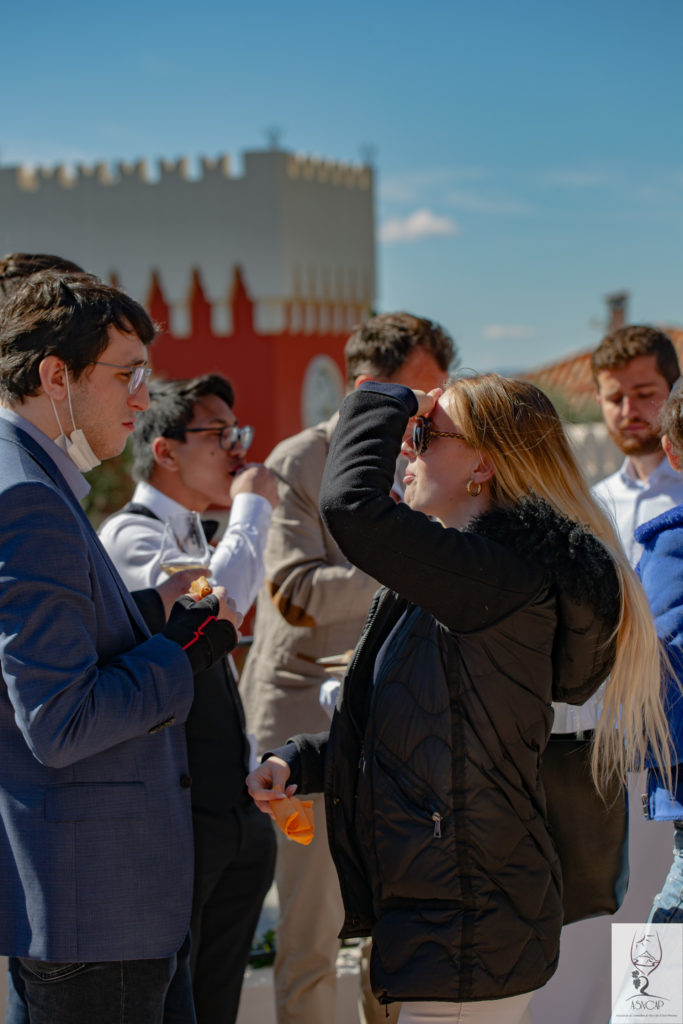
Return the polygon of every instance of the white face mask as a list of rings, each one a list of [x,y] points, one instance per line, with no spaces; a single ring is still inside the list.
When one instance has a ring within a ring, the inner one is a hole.
[[[65,377],[69,410],[73,429],[69,438],[64,434],[54,402],[50,395],[50,399],[60,432],[54,441],[70,458],[80,472],[86,472],[98,466],[101,462],[92,450],[82,430],[76,428],[71,402],[68,371],[65,365]]]

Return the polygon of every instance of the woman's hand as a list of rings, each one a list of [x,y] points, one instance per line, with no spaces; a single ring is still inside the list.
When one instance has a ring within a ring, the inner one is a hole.
[[[419,390],[413,390],[418,403],[418,410],[415,416],[429,417],[433,411],[439,399],[443,393],[443,389],[438,387],[431,390],[427,393]]]
[[[290,775],[290,767],[285,761],[276,756],[271,756],[246,777],[247,789],[260,811],[274,817],[270,805],[273,800],[279,800],[293,795],[297,789],[296,785],[286,785]],[[280,790],[275,789],[280,786]]]

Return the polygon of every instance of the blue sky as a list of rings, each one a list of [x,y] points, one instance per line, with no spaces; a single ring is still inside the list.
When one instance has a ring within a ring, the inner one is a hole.
[[[606,292],[630,289],[632,321],[683,324],[683,4],[678,0],[573,0],[572,4],[534,0],[424,2],[262,3],[243,4],[122,1],[115,5],[32,3],[7,5],[2,17],[0,60],[5,88],[0,125],[0,161],[3,165],[231,154],[265,146],[267,129],[278,128],[284,148],[355,162],[370,150],[377,170],[378,309],[405,308],[441,321],[454,334],[464,365],[479,369],[525,369],[598,343]]]

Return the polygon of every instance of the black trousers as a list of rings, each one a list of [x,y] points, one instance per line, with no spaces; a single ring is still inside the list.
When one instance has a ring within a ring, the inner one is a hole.
[[[270,818],[252,805],[230,811],[227,818],[218,819],[195,809],[193,813],[195,845],[195,879],[191,926],[192,946],[190,959],[197,1024],[234,1024],[238,1010],[243,976],[264,897],[272,882],[275,861],[276,843]]]
[[[191,987],[189,963],[190,938],[189,933],[178,953],[165,958],[103,962],[56,962],[14,957],[9,957],[7,1024],[111,1024],[196,1024]]]

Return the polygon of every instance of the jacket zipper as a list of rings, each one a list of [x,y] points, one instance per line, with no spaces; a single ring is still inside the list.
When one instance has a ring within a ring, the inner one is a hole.
[[[351,680],[355,670],[384,601],[388,601],[391,591],[387,588],[380,588],[373,597],[366,622],[352,658],[347,669],[345,679]],[[353,906],[353,901],[350,897],[342,865],[332,845],[330,849],[333,861],[336,867],[346,917],[348,905]],[[364,761],[365,756],[364,747],[364,735],[349,705],[348,712],[349,720],[358,737],[360,748],[360,760]],[[333,767],[332,758],[328,758],[325,773],[326,792],[331,788]],[[334,822],[325,800],[326,822],[329,836],[334,836]]]
[[[389,590],[378,590],[374,596],[369,610],[367,619],[364,628],[346,672],[346,678],[351,679],[354,670],[358,663],[376,618],[380,605],[384,599],[389,596]],[[357,734],[362,748],[363,742],[363,731],[355,718],[350,706],[349,707],[349,717]]]
[[[433,830],[433,838],[442,839],[442,826],[443,817],[441,813],[435,809],[433,803],[429,804],[428,800],[401,771],[396,769],[386,757],[380,754],[376,754],[377,761],[383,769],[392,773],[396,779],[405,797],[415,808],[430,814],[430,820],[434,823]],[[365,767],[365,751],[362,745],[359,768]]]

